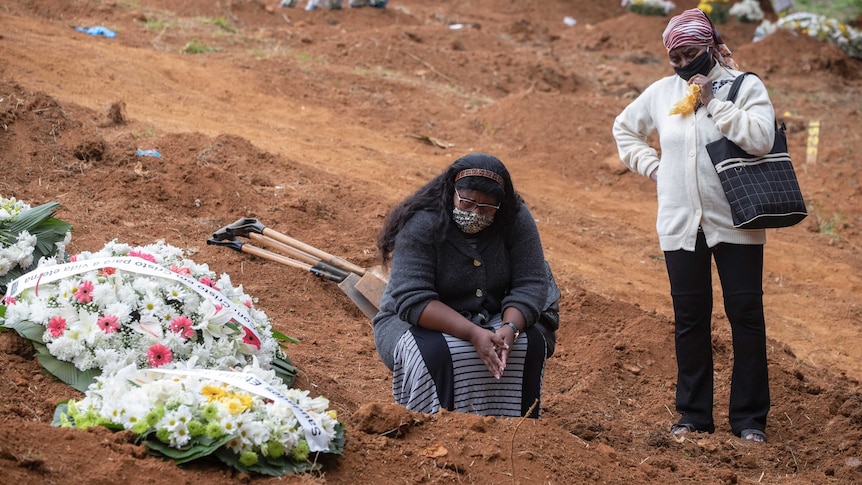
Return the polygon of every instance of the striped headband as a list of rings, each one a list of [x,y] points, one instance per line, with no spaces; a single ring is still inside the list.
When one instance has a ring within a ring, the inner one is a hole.
[[[726,67],[734,69],[738,68],[730,50],[726,45],[708,17],[703,11],[697,8],[693,8],[684,11],[670,20],[662,35],[662,40],[668,52],[682,46],[705,46],[714,47],[713,55],[719,63]]]
[[[472,168],[463,170],[457,174],[454,181],[456,182],[462,178],[470,176],[478,176],[487,178],[495,181],[501,186],[505,188],[505,184],[503,178],[498,174],[492,171],[484,169],[478,168]]]

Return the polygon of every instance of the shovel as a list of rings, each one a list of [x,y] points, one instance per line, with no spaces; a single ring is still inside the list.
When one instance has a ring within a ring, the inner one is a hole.
[[[378,307],[355,289],[355,285],[361,279],[357,275],[342,271],[335,273],[319,266],[300,261],[230,238],[226,238],[224,232],[217,237],[213,237],[207,240],[207,244],[228,247],[235,250],[292,267],[307,270],[316,276],[337,282],[339,287],[370,320],[378,313]]]
[[[321,270],[338,276],[342,279],[348,276],[349,271],[336,267],[295,248],[258,233],[249,233],[247,237],[252,240],[274,249],[287,253],[292,259],[301,261]],[[228,229],[231,226],[227,226],[213,233],[212,239],[216,241],[231,241],[235,240],[236,232]]]
[[[270,239],[317,258],[315,261],[358,275],[355,279],[349,275],[344,279],[377,308],[387,284],[388,279],[382,267],[362,268],[342,258],[330,254],[265,226],[255,218],[242,218],[219,230],[214,236],[219,235],[226,238],[245,237],[259,240],[265,243],[259,236]]]
[[[207,245],[216,245],[228,247],[237,251],[253,255],[289,266],[306,270],[317,276],[333,281],[339,282],[343,281],[346,275],[340,274],[333,274],[321,268],[260,248],[250,245],[234,239],[223,239],[211,238],[207,240]]]

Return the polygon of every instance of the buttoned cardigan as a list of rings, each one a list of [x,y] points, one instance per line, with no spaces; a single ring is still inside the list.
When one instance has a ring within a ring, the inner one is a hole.
[[[731,85],[728,81],[718,89],[709,104],[688,115],[670,115],[671,107],[686,94],[687,82],[676,75],[657,80],[645,90],[614,120],[613,131],[621,160],[632,171],[648,177],[656,170],[658,207],[656,226],[661,249],[667,251],[682,249],[693,252],[699,228],[703,230],[709,248],[721,242],[740,244],[765,244],[765,230],[743,230],[733,228],[730,207],[713,164],[706,149],[706,144],[725,136],[750,154],[759,155],[767,154],[772,147],[775,134],[775,114],[766,87],[757,76],[749,75],[744,78],[735,102],[725,101]],[[717,64],[708,74],[711,81],[730,80],[742,73]],[[660,153],[646,141],[653,132],[658,132]]]

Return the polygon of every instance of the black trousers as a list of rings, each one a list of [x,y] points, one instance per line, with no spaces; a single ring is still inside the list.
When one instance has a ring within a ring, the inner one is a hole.
[[[733,361],[729,410],[729,421],[734,434],[739,435],[742,430],[750,428],[765,430],[767,417],[770,406],[762,284],[763,262],[763,245],[742,245],[721,243],[710,249],[701,231],[694,252],[680,250],[665,252],[675,318],[675,345],[678,369],[676,397],[676,409],[682,416],[680,423],[692,424],[699,431],[714,432],[713,407],[714,393],[711,317],[713,306],[711,260],[715,259],[724,299],[724,308],[732,330]]]

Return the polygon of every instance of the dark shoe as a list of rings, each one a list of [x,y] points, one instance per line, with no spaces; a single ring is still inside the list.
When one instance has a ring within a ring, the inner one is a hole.
[[[670,434],[673,439],[681,444],[686,439],[686,435],[696,431],[694,425],[686,423],[678,423],[671,426]]]
[[[762,430],[756,429],[744,429],[740,434],[741,439],[746,442],[765,443],[767,442],[767,438],[765,434]]]

